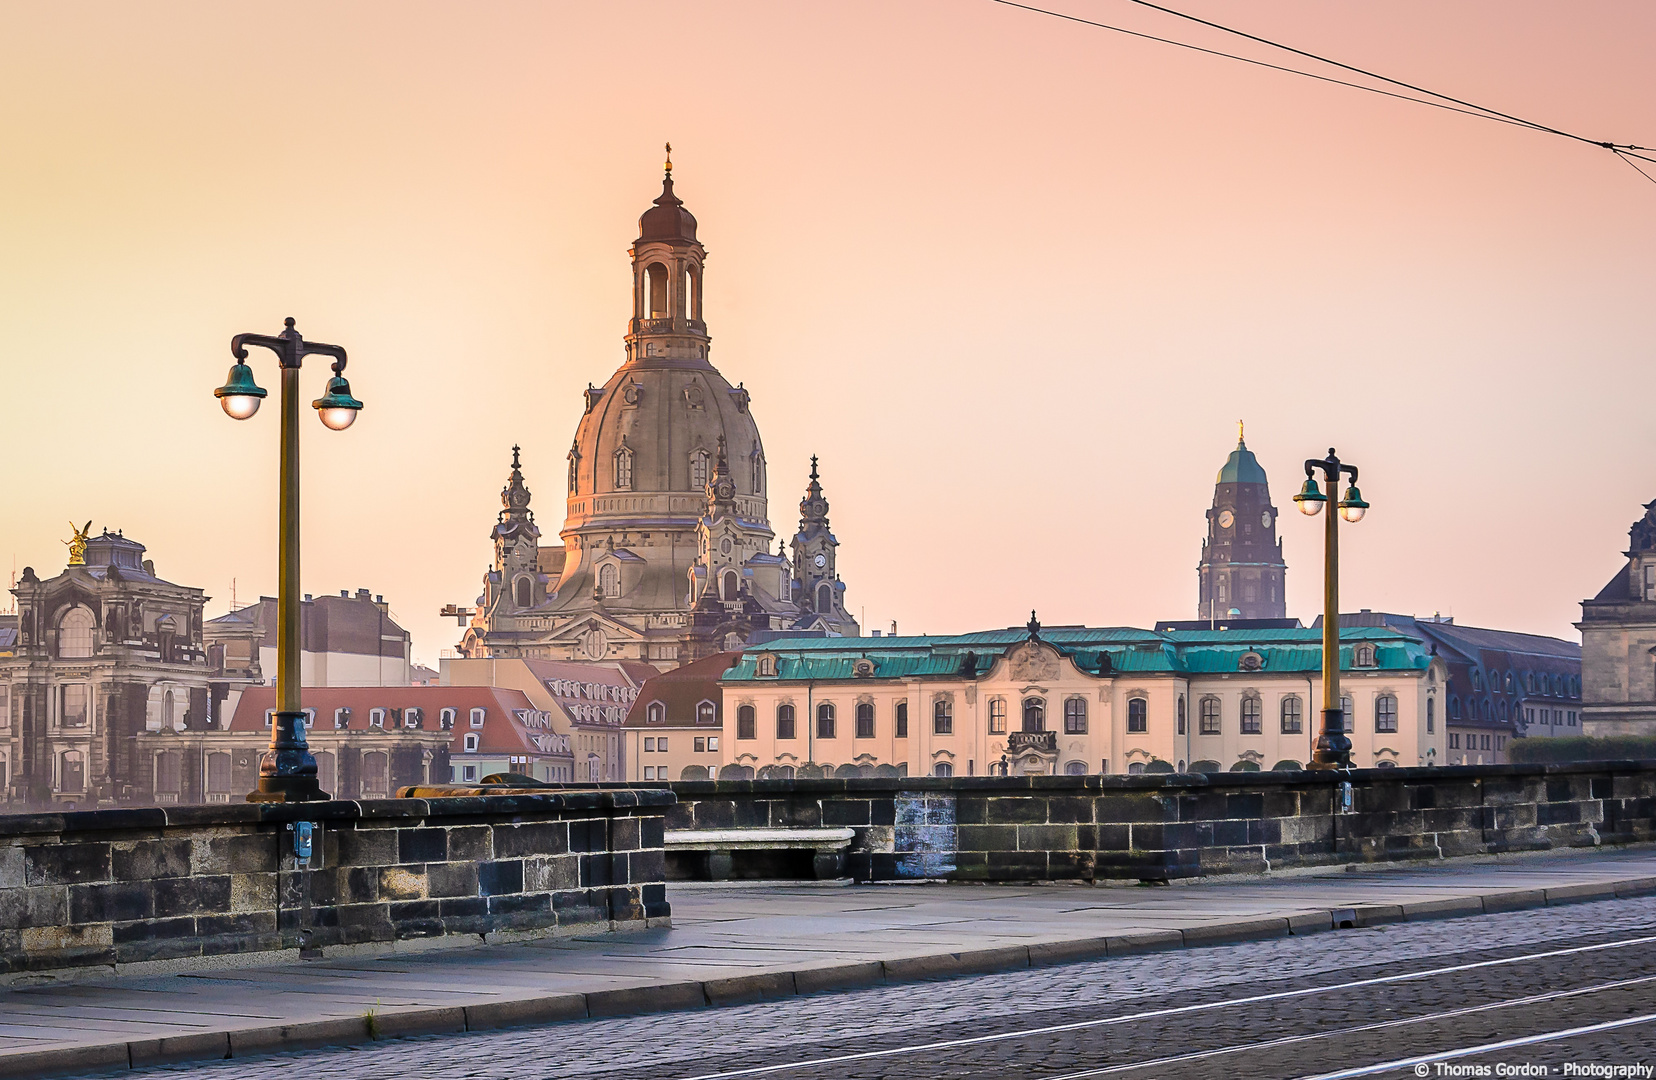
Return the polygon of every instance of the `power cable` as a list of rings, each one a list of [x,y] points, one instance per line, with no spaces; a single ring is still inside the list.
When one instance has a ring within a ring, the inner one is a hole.
[[[1555,135],[1608,150],[1620,157],[1644,177],[1656,184],[1656,178],[1632,163],[1633,157],[1656,165],[1656,158],[1644,156],[1653,148],[1593,139],[1386,76],[1188,14],[1145,0],[1132,0],[1128,2],[1369,78],[1427,96],[1423,98],[1195,45],[1012,0],[990,0],[997,4],[1194,51],[1402,100]]]

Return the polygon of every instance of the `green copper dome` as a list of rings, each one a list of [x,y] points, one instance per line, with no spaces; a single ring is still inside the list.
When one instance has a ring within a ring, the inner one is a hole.
[[[1239,438],[1237,447],[1231,454],[1218,474],[1216,483],[1251,483],[1264,485],[1268,482],[1266,474],[1251,451],[1248,450],[1243,440]]]

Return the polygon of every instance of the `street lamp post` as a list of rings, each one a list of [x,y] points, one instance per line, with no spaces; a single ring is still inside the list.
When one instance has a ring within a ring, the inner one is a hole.
[[[295,802],[327,799],[317,780],[317,766],[307,744],[301,703],[299,465],[299,373],[304,356],[317,354],[333,357],[332,373],[323,397],[312,403],[324,425],[335,431],[350,427],[363,403],[352,397],[345,377],[346,351],[340,346],[304,341],[290,316],[280,335],[239,334],[232,339],[231,350],[237,362],[231,367],[226,385],[214,392],[228,416],[241,421],[254,416],[267,392],[257,385],[246,362],[249,344],[276,352],[281,372],[280,404],[281,408],[279,524],[279,579],[277,625],[277,709],[273,721],[270,747],[260,759],[258,789],[246,797],[253,802]]]
[[[1339,511],[1330,510],[1325,521],[1324,610],[1322,644],[1323,707],[1321,728],[1308,769],[1326,770],[1351,769],[1351,742],[1339,687],[1340,655],[1340,627],[1338,587],[1338,518],[1354,523],[1362,519],[1369,504],[1363,501],[1357,485],[1358,467],[1340,462],[1332,446],[1326,459],[1309,459],[1305,461],[1306,482],[1293,500],[1304,515],[1314,516],[1322,510],[1325,503],[1332,504]],[[1341,473],[1348,474],[1351,480],[1343,497],[1335,504]],[[1323,471],[1322,490],[1315,479],[1315,471]]]

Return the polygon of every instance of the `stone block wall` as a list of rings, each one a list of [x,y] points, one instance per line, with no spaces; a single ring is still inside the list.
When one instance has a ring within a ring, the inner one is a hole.
[[[664,814],[674,797],[662,790],[607,790],[458,798],[177,807],[0,816],[0,977],[60,968],[119,965],[294,948],[307,946],[383,948],[400,941],[458,936],[474,941],[517,933],[568,933],[646,926],[668,917],[663,849]],[[289,825],[306,819],[318,825],[311,870],[298,869]],[[307,884],[311,906],[309,928],[301,926]]]
[[[847,864],[857,880],[920,878],[990,881],[1160,879],[1354,862],[1379,862],[1656,840],[1656,762],[1559,764],[1365,770],[1349,774],[1260,772],[1201,775],[1013,777],[678,782],[671,785],[680,800],[667,812],[668,829],[702,829],[851,826],[857,831]],[[1340,782],[1352,784],[1350,810],[1341,808]]]

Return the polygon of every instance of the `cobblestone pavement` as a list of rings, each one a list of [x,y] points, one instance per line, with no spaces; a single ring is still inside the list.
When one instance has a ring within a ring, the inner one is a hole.
[[[1209,1078],[1307,1076],[1656,1012],[1656,940],[1367,986],[1339,988],[1249,1003],[1236,1000],[1656,935],[1656,898],[1642,898],[1254,942],[644,1017],[583,1021],[529,1029],[404,1039],[380,1045],[141,1070],[125,1074],[150,1079],[240,1080],[302,1071],[305,1080],[487,1077],[493,1080],[687,1078],[776,1064],[783,1068],[751,1075],[797,1080],[879,1077],[971,1078],[1100,1075]],[[1464,1067],[1536,1062],[1561,1068],[1566,1062],[1656,1063],[1656,1022],[1428,1065],[1428,1076],[1480,1075]],[[1225,1002],[1218,1007],[853,1060],[824,1059]],[[1375,1075],[1422,1075],[1409,1065]]]

